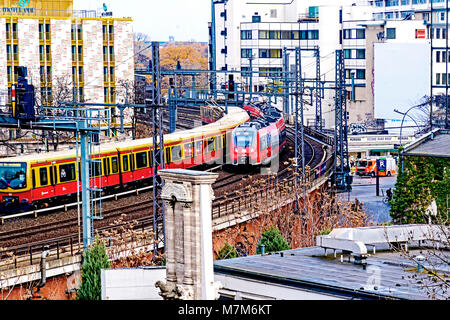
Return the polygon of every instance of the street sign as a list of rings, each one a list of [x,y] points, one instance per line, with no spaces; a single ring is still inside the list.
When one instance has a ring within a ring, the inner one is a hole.
[[[377,168],[378,172],[386,172],[387,164],[387,163],[386,159],[378,159],[377,162]]]

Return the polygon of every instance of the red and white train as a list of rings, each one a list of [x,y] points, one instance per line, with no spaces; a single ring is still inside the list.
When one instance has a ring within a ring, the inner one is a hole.
[[[246,106],[245,109],[252,115],[254,119],[238,126],[233,130],[230,149],[230,154],[232,165],[266,165],[279,155],[286,145],[286,129],[284,120],[281,112],[272,107],[259,105],[261,106]]]

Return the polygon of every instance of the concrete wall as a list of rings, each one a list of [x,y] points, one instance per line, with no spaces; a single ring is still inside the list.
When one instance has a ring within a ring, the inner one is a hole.
[[[155,287],[155,282],[165,280],[166,274],[166,267],[150,267],[148,268],[112,269],[102,269],[101,272],[102,300],[163,300],[161,296],[159,295],[160,289]]]
[[[84,80],[85,86],[84,93],[86,102],[99,103],[104,103],[104,96],[103,57],[103,42],[102,21],[98,20],[83,20],[83,50]]]
[[[72,84],[72,57],[71,48],[72,44],[71,39],[71,20],[51,20],[51,39],[52,69],[52,78],[53,86],[63,79],[64,79],[66,84]]]
[[[39,35],[38,28],[39,20],[35,19],[18,19],[18,34],[19,64],[20,66],[24,66],[28,68],[28,75],[29,83],[32,83],[39,91],[40,83],[40,68],[39,45]]]

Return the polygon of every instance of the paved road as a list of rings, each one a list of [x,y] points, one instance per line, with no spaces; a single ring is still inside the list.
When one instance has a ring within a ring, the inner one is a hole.
[[[390,188],[394,189],[397,177],[393,176],[394,177],[380,177],[380,196],[376,197],[376,178],[354,177],[352,188],[352,192],[350,194],[350,201],[354,201],[356,198],[363,203],[363,207],[367,215],[373,219],[373,221],[379,224],[389,222],[392,220],[389,213],[390,208],[390,204],[384,204],[382,195],[386,195],[386,190]],[[341,195],[346,201],[349,195],[346,193]]]

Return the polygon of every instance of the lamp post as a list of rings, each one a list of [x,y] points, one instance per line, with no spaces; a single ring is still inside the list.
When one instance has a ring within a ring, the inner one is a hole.
[[[413,109],[418,107],[420,106],[414,106],[410,108],[405,112],[403,113],[396,109],[393,111],[402,115],[403,115],[400,131],[400,143],[402,147],[403,147],[402,132],[404,120],[407,115],[414,121],[416,125],[419,129],[420,131],[420,128],[414,118],[407,114]],[[400,154],[402,165],[401,170],[403,173],[403,148],[402,149]]]

